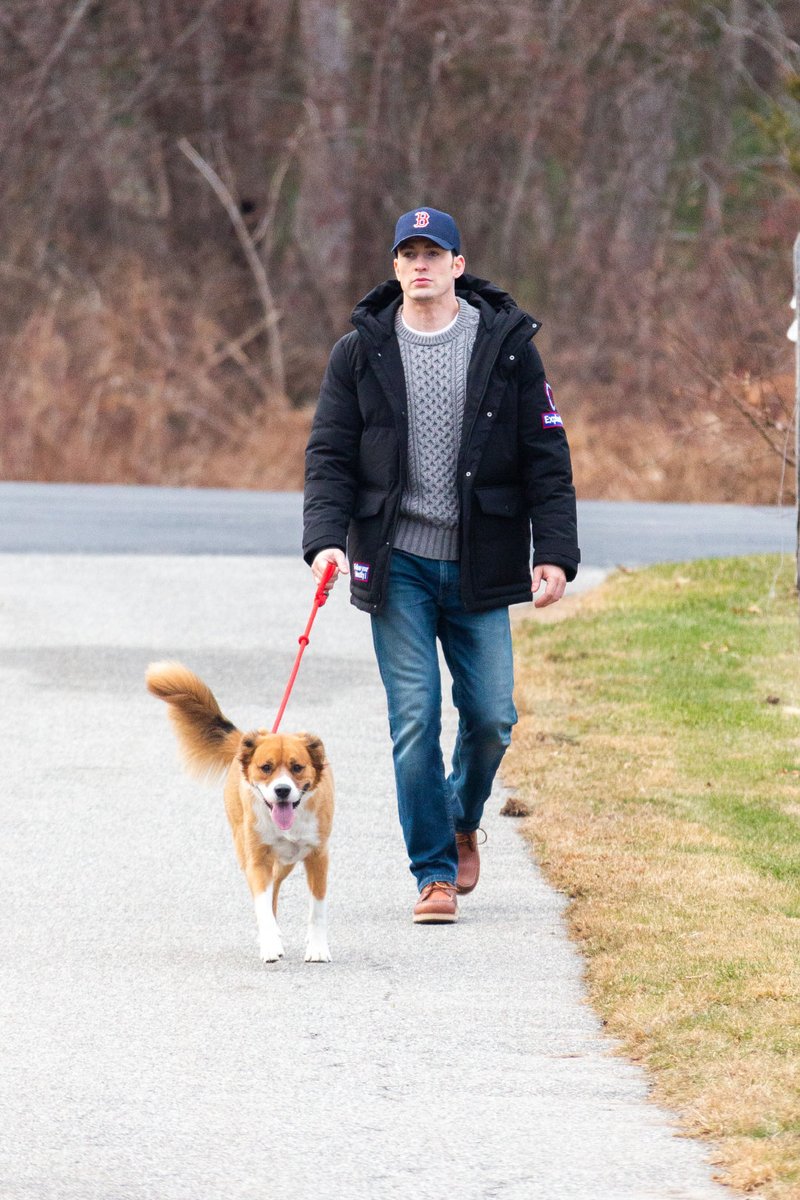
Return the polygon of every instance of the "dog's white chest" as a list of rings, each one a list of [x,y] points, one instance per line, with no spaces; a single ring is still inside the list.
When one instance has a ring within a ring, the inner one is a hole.
[[[295,820],[290,830],[284,831],[277,828],[272,819],[266,805],[262,799],[253,797],[253,806],[256,830],[261,841],[272,849],[278,859],[285,864],[294,864],[306,858],[310,852],[318,846],[320,842],[317,820],[315,813],[300,806]]]
[[[307,856],[317,843],[311,840],[293,841],[283,835],[278,837],[276,841],[272,843],[272,848],[279,860],[287,864],[301,861]]]

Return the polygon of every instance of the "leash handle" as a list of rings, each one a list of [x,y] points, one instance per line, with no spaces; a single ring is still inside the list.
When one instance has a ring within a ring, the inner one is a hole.
[[[328,562],[319,585],[315,593],[313,606],[305,629],[298,639],[300,648],[297,654],[293,668],[276,717],[271,732],[276,733],[282,718],[298,672],[303,653],[310,640],[310,631],[318,611],[326,603],[328,596],[327,586],[337,567],[334,562]]]

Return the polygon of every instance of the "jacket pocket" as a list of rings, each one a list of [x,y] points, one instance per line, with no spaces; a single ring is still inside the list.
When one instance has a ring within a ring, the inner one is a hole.
[[[520,489],[514,486],[502,485],[475,488],[475,497],[482,512],[487,516],[502,517],[513,517],[518,515],[522,506],[522,495]]]
[[[366,489],[358,494],[355,507],[354,518],[358,520],[376,516],[380,511],[384,504],[387,496],[384,492],[373,489]]]
[[[354,514],[348,532],[347,551],[351,569],[351,593],[362,600],[371,602],[374,596],[380,594],[381,586],[380,577],[382,573],[385,556],[387,513],[387,493],[378,489],[366,488],[357,495]]]
[[[473,592],[477,599],[485,600],[495,596],[508,596],[530,585],[530,523],[525,507],[521,489],[515,485],[482,486],[475,489],[469,543]]]

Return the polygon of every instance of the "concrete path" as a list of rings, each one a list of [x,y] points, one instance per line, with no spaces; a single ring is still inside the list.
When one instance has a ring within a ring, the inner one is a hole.
[[[296,558],[9,556],[0,561],[0,702],[4,740],[0,1002],[2,1013],[0,1196],[5,1200],[406,1200],[447,1195],[465,1200],[719,1200],[732,1194],[713,1183],[703,1146],[675,1136],[669,1115],[649,1103],[643,1075],[615,1054],[584,999],[581,958],[565,936],[563,898],[546,886],[510,820],[498,817],[499,796],[488,807],[482,881],[454,927],[413,927],[409,916],[414,897],[394,808],[384,703],[372,655],[368,620],[349,606],[341,588],[319,616],[283,728],[312,728],[324,737],[338,782],[338,808],[332,845],[330,966],[302,962],[306,893],[301,870],[283,888],[281,922],[288,956],[270,968],[259,963],[247,885],[236,867],[218,785],[201,786],[183,776],[165,710],[143,687],[144,666],[155,657],[179,657],[209,681],[228,716],[244,727],[272,722],[312,597],[307,570]]]

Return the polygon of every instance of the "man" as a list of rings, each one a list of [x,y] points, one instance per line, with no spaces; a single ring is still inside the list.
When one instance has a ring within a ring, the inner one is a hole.
[[[373,289],[352,312],[355,329],[333,347],[306,453],[304,555],[318,583],[329,562],[350,578],[352,603],[371,614],[374,647],[387,698],[400,821],[419,896],[412,915],[416,923],[449,923],[457,920],[457,895],[473,891],[479,876],[478,832],[483,808],[515,722],[509,604],[526,601],[544,585],[536,607],[558,602],[579,564],[569,447],[540,358],[530,340],[540,326],[500,288],[466,273],[458,229],[451,215],[422,207],[399,217],[392,246],[395,278]],[[459,724],[450,774],[445,776],[441,747],[441,691],[437,637],[451,673]]]

